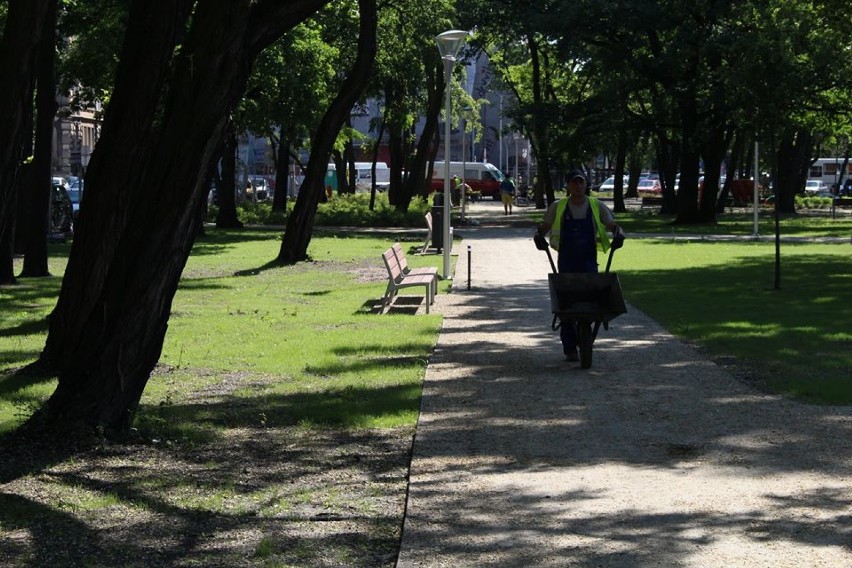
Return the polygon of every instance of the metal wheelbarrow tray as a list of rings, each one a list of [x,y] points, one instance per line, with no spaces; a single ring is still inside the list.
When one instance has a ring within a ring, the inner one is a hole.
[[[602,322],[606,325],[613,319],[627,311],[617,273],[607,272],[603,273],[548,273],[551,307],[552,313],[562,321],[593,322]]]

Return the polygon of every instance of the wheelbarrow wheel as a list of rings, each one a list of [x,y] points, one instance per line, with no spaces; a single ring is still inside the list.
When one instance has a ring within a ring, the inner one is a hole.
[[[579,322],[577,325],[577,335],[579,350],[580,361],[582,369],[590,369],[592,362],[592,347],[593,343],[591,323],[587,322]]]

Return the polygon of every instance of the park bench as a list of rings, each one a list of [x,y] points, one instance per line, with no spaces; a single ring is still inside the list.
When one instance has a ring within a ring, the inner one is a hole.
[[[661,207],[663,204],[663,197],[659,196],[641,196],[641,203],[640,207],[644,209],[646,207]]]
[[[400,243],[396,243],[391,247],[396,255],[401,271],[405,276],[414,275],[425,275],[430,276],[433,280],[432,294],[433,296],[437,295],[438,269],[432,266],[411,268],[408,264],[407,259]]]
[[[831,218],[834,219],[836,215],[837,210],[842,209],[852,209],[852,198],[848,197],[836,197],[832,200],[831,213]]]
[[[388,281],[386,291],[382,300],[382,313],[384,313],[386,307],[390,308],[394,298],[403,288],[424,286],[426,301],[426,313],[428,313],[434,297],[433,290],[436,289],[436,278],[428,274],[404,274],[393,248],[385,250],[382,256],[387,271]]]
[[[431,212],[427,212],[424,216],[427,226],[428,231],[422,248],[419,254],[425,254],[429,248],[432,240],[433,230],[433,217]],[[452,243],[453,235],[453,227],[450,227],[450,243]],[[442,230],[442,228],[438,226],[438,230]]]

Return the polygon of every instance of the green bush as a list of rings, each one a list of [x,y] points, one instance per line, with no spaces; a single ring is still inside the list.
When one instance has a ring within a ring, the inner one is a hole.
[[[798,209],[829,209],[832,204],[832,199],[828,197],[805,196],[797,195],[795,197],[795,207]]]
[[[317,226],[398,227],[422,227],[424,214],[430,210],[429,202],[419,196],[412,200],[406,213],[390,205],[387,194],[377,192],[373,211],[369,210],[370,193],[357,194],[335,195],[328,202],[319,204],[315,220]],[[280,211],[272,212],[271,202],[259,202],[245,201],[236,206],[239,220],[248,225],[284,225],[293,206],[293,200],[289,203],[287,212]],[[212,204],[208,209],[206,222],[215,223],[219,208]]]
[[[428,202],[424,199],[419,197],[412,200],[406,213],[390,205],[387,194],[382,193],[376,194],[374,209],[370,211],[369,206],[370,197],[369,193],[359,193],[333,196],[328,202],[319,204],[315,223],[320,226],[370,226],[374,227],[403,226],[422,226],[425,213],[430,209]]]

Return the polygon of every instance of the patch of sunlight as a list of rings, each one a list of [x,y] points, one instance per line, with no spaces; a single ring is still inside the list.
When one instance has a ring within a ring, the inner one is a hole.
[[[826,340],[831,341],[852,341],[852,333],[840,332],[832,333],[824,335]]]

